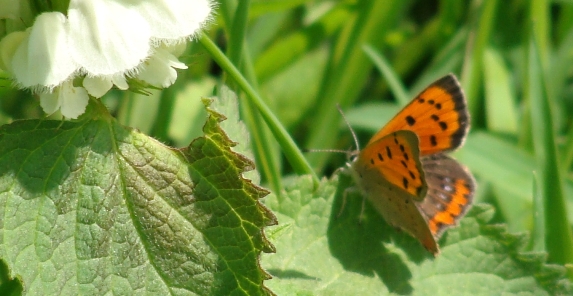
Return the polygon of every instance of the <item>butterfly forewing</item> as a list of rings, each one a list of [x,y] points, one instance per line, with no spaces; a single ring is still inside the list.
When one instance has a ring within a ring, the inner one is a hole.
[[[396,190],[401,190],[411,195],[414,200],[423,200],[427,189],[424,180],[424,174],[421,165],[418,144],[418,140],[415,134],[409,131],[397,131],[386,136],[373,143],[371,143],[361,151],[357,160],[352,165],[355,170],[374,179],[383,180],[396,187]]]
[[[455,160],[449,156],[439,153],[422,158],[422,164],[428,186],[427,196],[419,205],[420,209],[427,219],[429,228],[432,233],[437,239],[448,228],[456,225],[459,219],[463,217],[469,209],[472,203],[475,190],[475,182],[473,177],[469,171]]]
[[[467,106],[463,92],[455,76],[450,74],[436,81],[428,87],[417,96],[405,107],[383,128],[370,140],[370,144],[394,131],[403,130],[411,130],[418,136],[420,145],[420,151],[422,155],[425,155],[452,150],[458,148],[463,143],[469,127],[469,116],[467,110]]]

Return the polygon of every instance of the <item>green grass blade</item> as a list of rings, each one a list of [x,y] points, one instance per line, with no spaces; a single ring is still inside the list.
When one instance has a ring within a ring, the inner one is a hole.
[[[259,95],[248,82],[246,79],[213,42],[203,33],[199,38],[200,42],[218,64],[229,76],[235,80],[238,85],[246,94],[251,101],[257,108],[281,147],[285,155],[297,174],[309,174],[313,176],[313,180],[318,182],[318,178],[289,134]]]
[[[399,11],[405,7],[405,1],[363,1],[355,18],[355,22],[348,25],[343,32],[348,34],[338,37],[339,42],[334,49],[330,67],[323,86],[314,117],[307,136],[305,147],[314,149],[333,148],[339,134],[331,128],[337,127],[341,119],[335,107],[338,102],[343,108],[352,104],[357,98],[362,88],[366,82],[372,66],[362,49],[362,44],[369,43],[377,47],[382,45],[384,40],[381,36],[381,32],[385,32],[396,20]],[[309,160],[314,167],[323,167],[328,155],[317,153],[309,156]]]
[[[280,155],[276,143],[272,142],[270,131],[265,125],[259,124],[262,120],[261,115],[257,111],[253,103],[249,100],[245,100],[246,104],[243,104],[243,116],[250,129],[253,142],[253,148],[257,155],[256,160],[259,168],[265,176],[271,187],[277,194],[281,194],[283,188],[280,169]],[[256,78],[254,72],[253,65],[249,55],[247,54],[248,50],[244,50],[243,66],[246,76],[255,86]],[[247,49],[245,44],[245,49]]]
[[[319,46],[324,39],[332,34],[341,27],[344,23],[349,21],[350,17],[350,13],[349,8],[345,5],[339,4],[328,12],[316,22],[305,28],[288,35],[284,36],[268,47],[257,59],[254,64],[255,70],[261,83],[271,78],[301,56]]]
[[[546,216],[545,218],[544,199],[545,199],[541,190],[540,185],[539,175],[535,172],[533,172],[533,217],[534,225],[532,233],[531,245],[533,251],[540,251],[547,252],[546,248],[545,239],[546,234],[545,229],[546,229],[545,222]]]
[[[514,92],[511,88],[510,74],[503,60],[501,53],[494,48],[488,47],[485,51],[483,61],[485,90],[486,120],[486,125],[489,131],[508,133],[517,133],[517,111],[515,107],[515,101]]]
[[[241,65],[241,58],[243,50],[244,50],[243,45],[246,33],[246,26],[248,19],[248,14],[249,10],[250,0],[242,0],[238,2],[236,11],[235,11],[232,24],[226,28],[229,33],[229,45],[227,48],[227,54],[230,60],[236,65]]]
[[[363,48],[364,51],[378,69],[382,75],[386,80],[392,92],[398,101],[401,105],[405,105],[411,100],[410,96],[403,85],[398,75],[394,71],[389,63],[386,59],[381,53],[376,51],[372,46],[368,45],[364,45]]]
[[[246,123],[251,131],[250,135],[252,140],[257,166],[275,192],[280,193],[282,188],[280,176],[280,172],[274,160],[277,158],[275,154],[276,150],[263,125],[257,124],[262,121],[255,106],[250,100],[246,100],[241,106],[242,113]],[[227,21],[226,31],[228,32],[229,38],[227,50],[229,59],[236,65],[241,65],[246,75],[246,77],[254,89],[258,90],[256,78],[253,73],[251,60],[246,49],[245,39],[249,12],[250,0],[238,2],[233,18],[231,26]],[[223,10],[223,15],[231,12],[227,10]],[[229,15],[224,19],[232,19]]]
[[[468,45],[467,55],[464,64],[461,77],[461,83],[468,100],[468,107],[471,114],[477,114],[477,109],[479,105],[478,95],[481,85],[482,60],[484,51],[489,41],[497,10],[497,0],[492,0],[488,1],[475,1],[481,3],[482,7],[479,8],[479,17],[471,31],[471,36]]]
[[[459,67],[462,65],[464,54],[464,45],[467,41],[468,29],[465,27],[460,27],[457,31],[445,44],[438,52],[431,62],[417,79],[411,88],[411,91],[416,93],[422,90],[437,79],[445,74],[458,71]]]
[[[562,264],[573,264],[573,238],[567,218],[566,204],[561,173],[559,167],[551,111],[542,68],[542,60],[535,36],[531,35],[529,40],[527,78],[525,91],[526,99],[530,102],[533,141],[537,166],[539,171],[541,191],[543,195],[546,221],[546,235],[545,239],[550,261]],[[573,279],[573,273],[569,272],[569,277]]]

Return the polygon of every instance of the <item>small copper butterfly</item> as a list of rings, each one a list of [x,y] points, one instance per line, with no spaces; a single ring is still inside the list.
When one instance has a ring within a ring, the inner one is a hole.
[[[438,240],[446,229],[456,225],[458,220],[463,217],[471,205],[476,186],[473,176],[465,167],[444,153],[456,149],[462,145],[468,132],[470,120],[464,95],[459,83],[454,75],[450,74],[434,82],[418,95],[378,132],[372,138],[364,149],[352,152],[351,157],[352,161],[347,164],[357,186],[389,224],[408,233],[418,240],[430,252],[435,255],[439,254]]]

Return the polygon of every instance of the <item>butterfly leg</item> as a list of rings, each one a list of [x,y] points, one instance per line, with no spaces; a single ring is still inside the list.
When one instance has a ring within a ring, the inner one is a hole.
[[[359,224],[362,224],[362,220],[364,216],[365,206],[366,198],[367,197],[363,196],[362,201],[361,209],[359,217]]]
[[[347,196],[350,193],[357,192],[359,191],[358,188],[354,187],[349,187],[345,189],[343,193],[343,198],[341,207],[337,215],[337,217],[338,219],[341,215],[344,209],[346,204]]]

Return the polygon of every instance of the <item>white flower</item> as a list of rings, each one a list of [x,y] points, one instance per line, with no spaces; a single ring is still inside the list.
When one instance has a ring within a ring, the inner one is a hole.
[[[47,12],[37,16],[32,27],[25,32],[11,33],[0,41],[0,67],[11,73],[16,85],[40,94],[42,108],[48,113],[52,113],[60,109],[64,117],[76,118],[83,113],[90,96],[99,98],[109,91],[114,85],[118,88],[124,90],[129,88],[127,77],[134,77],[157,87],[167,87],[174,83],[177,78],[176,69],[187,69],[186,65],[178,61],[177,57],[185,47],[185,42],[197,34],[198,30],[208,21],[212,7],[211,0],[70,0],[67,12],[67,16],[59,12]],[[15,1],[0,0],[0,8],[5,2],[11,6],[6,6],[9,11],[0,12],[0,17],[11,16],[17,12]],[[81,87],[74,87],[72,81],[83,81]]]
[[[135,10],[124,6],[120,1],[98,0],[71,0],[68,12],[68,20],[70,50],[73,57],[84,70],[92,75],[109,75],[126,72],[134,68],[146,58],[150,51],[150,44],[151,32],[148,22]]]
[[[63,116],[68,118],[75,119],[80,115],[83,114],[88,103],[89,97],[86,90],[81,87],[74,87],[72,81],[66,81],[49,93],[44,93],[40,95],[40,104],[45,113],[51,114],[60,109]]]
[[[150,26],[152,36],[163,41],[178,41],[184,38],[195,35],[199,29],[203,26],[208,19],[211,11],[211,3],[206,0],[147,0],[145,1],[139,1],[135,4],[139,13],[146,19]]]
[[[66,80],[79,68],[74,60],[70,58],[70,52],[68,51],[67,36],[65,26],[66,19],[64,15],[58,12],[50,12],[39,15],[31,29],[27,38],[23,39],[15,52],[11,62],[11,70],[18,84],[23,87],[28,87],[41,89],[44,88],[52,89]]]
[[[175,69],[187,69],[187,66],[179,61],[175,55],[173,55],[167,47],[159,47],[153,55],[141,65],[141,68],[136,77],[156,87],[167,87],[173,84],[177,78],[177,73]]]
[[[83,82],[83,86],[91,96],[98,98],[102,97],[106,93],[110,90],[113,85],[116,85],[117,88],[123,90],[127,90],[129,87],[124,76],[122,75],[110,75],[108,76],[86,77]]]

